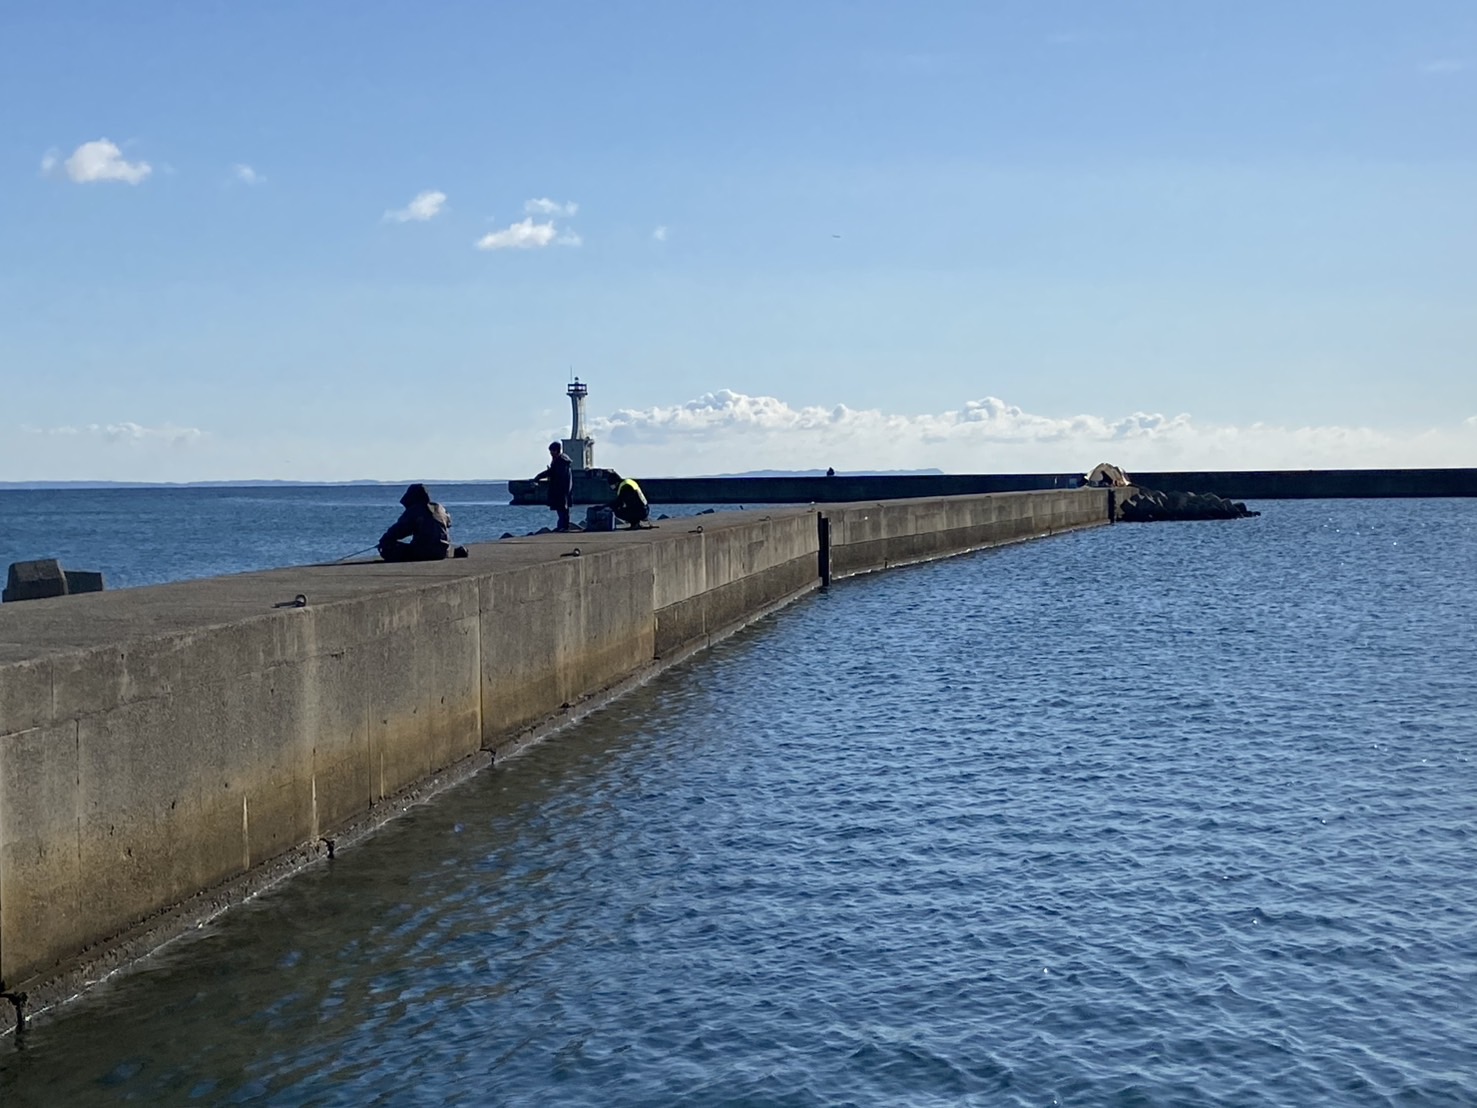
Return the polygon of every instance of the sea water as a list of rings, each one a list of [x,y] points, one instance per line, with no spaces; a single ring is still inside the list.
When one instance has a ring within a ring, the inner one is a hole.
[[[1477,691],[1470,657],[1477,625],[1477,501],[1263,502],[1258,520],[1105,527],[842,582],[758,623],[531,751],[485,772],[112,979],[0,1045],[0,1103],[675,1105],[1472,1105],[1477,1101]]]
[[[102,571],[109,589],[295,565],[330,562],[354,555],[372,558],[378,538],[399,515],[402,485],[265,486],[26,489],[0,490],[0,573],[12,562],[55,557],[68,569]],[[457,545],[494,540],[505,534],[523,535],[556,523],[554,513],[543,506],[510,507],[506,483],[433,483],[429,491],[453,516],[452,539]],[[703,505],[654,506],[652,514],[678,517],[712,509]],[[573,518],[579,523],[584,510],[577,506]]]

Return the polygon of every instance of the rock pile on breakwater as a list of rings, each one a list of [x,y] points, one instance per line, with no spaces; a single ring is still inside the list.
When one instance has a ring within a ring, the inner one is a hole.
[[[1242,518],[1258,516],[1259,512],[1249,510],[1243,502],[1231,501],[1214,494],[1176,491],[1166,492],[1135,485],[1132,477],[1116,466],[1106,462],[1098,465],[1081,480],[1085,486],[1120,489],[1112,518],[1126,522],[1145,522]]]
[[[1117,519],[1126,522],[1143,522],[1245,518],[1259,516],[1259,512],[1249,510],[1243,502],[1229,500],[1210,493],[1170,492],[1139,488],[1118,503]]]

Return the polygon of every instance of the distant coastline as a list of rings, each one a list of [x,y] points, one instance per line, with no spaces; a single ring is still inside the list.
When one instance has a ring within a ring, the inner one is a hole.
[[[460,480],[416,478],[401,480],[374,480],[366,479],[342,481],[284,480],[224,480],[189,482],[69,481],[0,482],[0,491],[84,490],[194,488],[338,487],[358,487],[371,486],[398,487],[417,480],[428,485],[445,484],[492,484],[505,483],[507,479],[464,479]]]
[[[510,478],[458,479],[413,477],[387,480],[361,479],[342,481],[263,479],[222,480],[183,482],[112,481],[102,480],[0,482],[0,491],[14,491],[193,488],[343,487],[395,487],[418,481],[427,485],[506,484]],[[824,475],[824,469],[806,470],[761,470],[722,474],[700,475],[706,477],[799,477]],[[845,471],[847,476],[937,475],[944,473],[939,468],[930,469]]]

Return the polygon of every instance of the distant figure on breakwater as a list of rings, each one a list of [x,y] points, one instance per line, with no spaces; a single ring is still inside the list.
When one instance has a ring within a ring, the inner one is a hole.
[[[537,482],[546,482],[546,504],[557,513],[557,531],[566,532],[570,530],[570,520],[569,515],[572,502],[573,484],[573,472],[571,460],[563,453],[561,443],[557,441],[550,443],[548,447],[551,458],[549,466],[533,478]]]
[[[389,527],[378,542],[378,552],[385,562],[396,562],[439,560],[447,558],[450,550],[451,516],[442,505],[431,500],[429,492],[424,484],[416,483],[410,485],[399,500],[404,510],[396,522]]]
[[[619,483],[612,508],[616,517],[626,523],[632,529],[640,529],[649,518],[649,503],[639,485],[634,479],[626,478]]]

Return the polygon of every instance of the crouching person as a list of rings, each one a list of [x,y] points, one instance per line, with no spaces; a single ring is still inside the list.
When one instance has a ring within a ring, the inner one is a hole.
[[[402,562],[446,559],[449,554],[451,517],[444,507],[432,500],[424,484],[417,483],[409,486],[400,500],[404,510],[396,522],[389,527],[379,541],[378,550],[385,562]]]
[[[614,515],[633,529],[638,529],[646,523],[649,517],[649,504],[638,483],[634,479],[624,478],[617,487],[615,500],[612,506]]]

